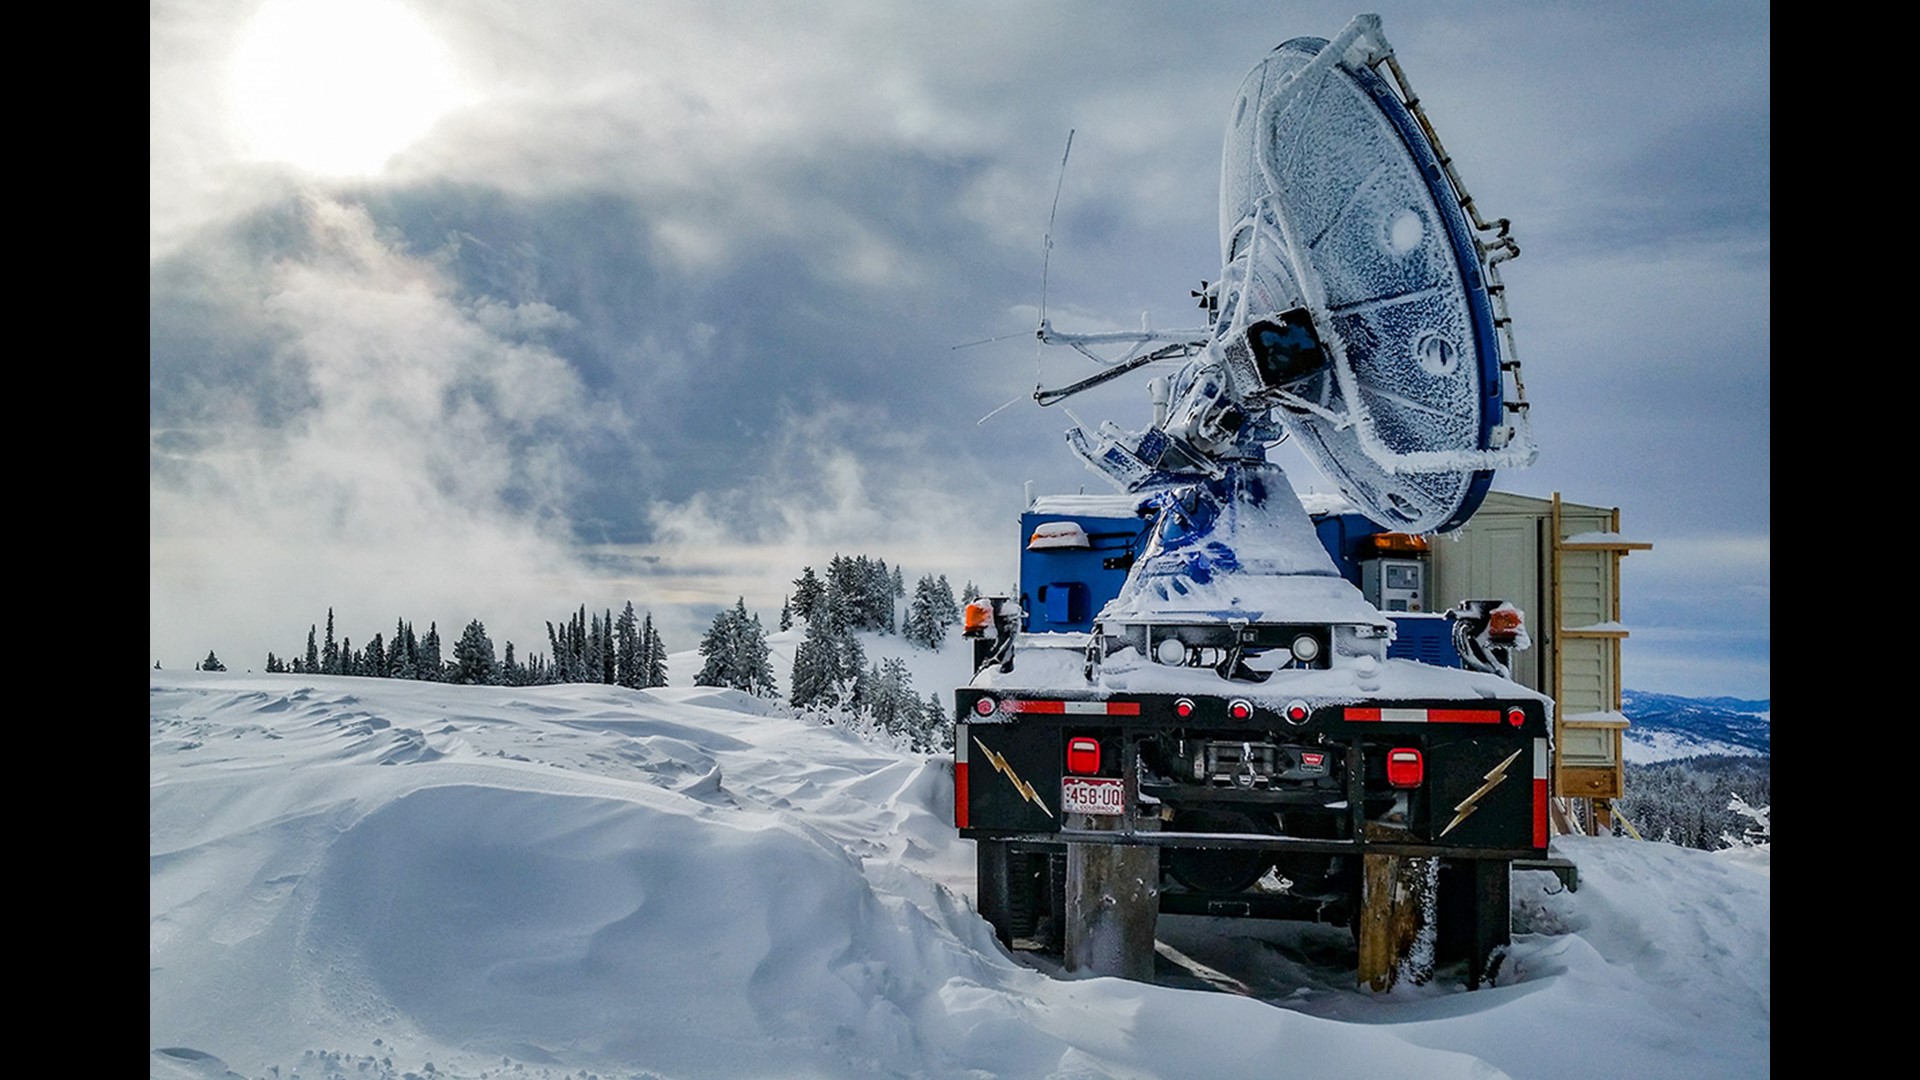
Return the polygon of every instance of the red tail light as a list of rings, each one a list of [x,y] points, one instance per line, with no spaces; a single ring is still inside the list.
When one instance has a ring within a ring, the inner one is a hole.
[[[1174,705],[1174,711],[1179,718],[1185,719],[1191,717],[1195,710],[1195,705],[1190,699],[1182,698],[1176,701]]]
[[[1085,737],[1075,737],[1068,740],[1066,755],[1066,765],[1069,772],[1078,775],[1090,775],[1099,773],[1101,755],[1099,742],[1095,738]]]
[[[989,696],[983,696],[977,699],[973,707],[975,713],[983,717],[992,715],[995,711],[997,706],[996,700]]]
[[[1424,764],[1421,752],[1414,748],[1393,748],[1387,754],[1387,777],[1390,784],[1396,787],[1405,788],[1417,787],[1423,782],[1424,772]]]
[[[1237,721],[1244,721],[1252,718],[1254,714],[1254,708],[1249,701],[1242,699],[1236,699],[1228,704],[1228,714],[1230,719]]]

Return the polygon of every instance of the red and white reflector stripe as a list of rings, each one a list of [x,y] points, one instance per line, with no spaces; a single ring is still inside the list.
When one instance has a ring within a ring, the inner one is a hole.
[[[1537,737],[1534,741],[1533,762],[1533,847],[1543,849],[1549,844],[1548,810],[1550,762],[1547,739]]]
[[[967,724],[957,724],[955,736],[955,766],[954,823],[956,828],[967,828],[969,821],[968,747],[969,743],[968,728]]]
[[[1013,713],[1126,716],[1136,716],[1140,714],[1139,702],[1099,701],[1026,700],[1009,699],[1001,703],[1002,711]]]
[[[1350,722],[1454,723],[1487,724],[1500,724],[1503,715],[1498,709],[1432,709],[1410,708],[1371,708],[1349,707],[1344,710],[1344,719]]]

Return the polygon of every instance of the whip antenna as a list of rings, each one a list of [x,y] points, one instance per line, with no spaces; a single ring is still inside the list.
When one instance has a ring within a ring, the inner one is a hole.
[[[1050,254],[1053,246],[1052,237],[1067,162],[1070,155],[1074,131],[1070,129],[1063,154],[1053,202],[1048,225],[1044,240],[1042,292],[1040,302],[1040,317],[1042,330],[1046,329],[1048,279],[1050,268]]]

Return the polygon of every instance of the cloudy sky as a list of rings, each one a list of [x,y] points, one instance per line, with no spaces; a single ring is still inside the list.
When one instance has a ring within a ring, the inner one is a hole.
[[[1027,400],[1037,380],[1058,385],[1092,372],[1083,360],[1032,344],[1049,212],[1060,189],[1046,300],[1056,326],[1087,329],[1194,325],[1188,290],[1217,276],[1218,151],[1234,89],[1269,47],[1295,35],[1333,36],[1358,9],[1324,2],[832,4],[462,0],[192,0],[151,5],[150,648],[154,662],[186,668],[212,648],[234,669],[298,650],[329,609],[356,645],[403,619],[452,634],[474,617],[522,653],[546,651],[544,624],[580,607],[652,609],[677,650],[737,595],[772,619],[799,568],[846,552],[993,587],[1010,585],[1022,491],[1107,490],[1064,449],[1065,414]],[[1655,544],[1626,560],[1627,685],[1656,691],[1770,696],[1769,11],[1763,3],[1390,3],[1373,6],[1484,213],[1511,218],[1524,255],[1504,268],[1541,454],[1536,467],[1499,476],[1499,489],[1620,508],[1630,537]],[[1070,403],[1080,418],[1138,428],[1147,417],[1143,382],[1123,380]],[[1332,485],[1285,458],[1300,490]]]

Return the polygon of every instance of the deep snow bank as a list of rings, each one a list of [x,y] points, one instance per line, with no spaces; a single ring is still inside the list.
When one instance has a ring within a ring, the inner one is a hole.
[[[1634,894],[1643,862],[1597,853],[1595,891],[1543,903],[1536,917],[1551,928],[1515,951],[1516,985],[1468,996],[1436,986],[1382,999],[1300,986],[1301,1007],[1108,979],[1056,980],[1016,963],[1000,950],[969,901],[972,847],[953,836],[947,763],[875,747],[839,730],[806,725],[738,692],[689,689],[629,691],[611,687],[476,688],[344,678],[153,672],[150,686],[150,1074],[162,1076],[436,1076],[1253,1076],[1390,1076],[1591,1075],[1516,1050],[1553,1044],[1536,1025],[1547,1018],[1591,1027],[1590,969],[1606,972],[1622,1009],[1642,982],[1674,987],[1673,998],[1715,997],[1720,979],[1754,977],[1728,957],[1696,977],[1692,961],[1632,957],[1618,971],[1577,937],[1582,919],[1608,943],[1641,934]],[[1746,1063],[1766,1060],[1764,963],[1757,997],[1727,1002],[1724,1018],[1748,1024]],[[1708,954],[1727,936],[1751,946],[1740,895],[1700,936]],[[1709,1064],[1680,1053],[1692,1076],[1742,1075],[1717,1048]],[[1211,938],[1226,952],[1273,950],[1236,927]],[[1566,999],[1544,1014],[1526,1001],[1558,988]],[[1656,925],[1643,953],[1685,930]],[[1628,896],[1620,911],[1584,899]],[[1655,866],[1659,877],[1687,877],[1687,867]]]

